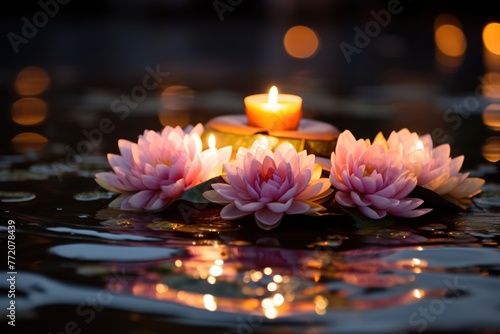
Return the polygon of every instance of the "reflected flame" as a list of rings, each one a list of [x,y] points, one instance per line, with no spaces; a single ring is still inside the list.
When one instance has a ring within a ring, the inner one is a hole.
[[[494,72],[487,72],[483,77],[481,81],[481,91],[483,96],[493,99],[500,98],[500,73]]]
[[[204,294],[203,300],[205,308],[210,311],[215,311],[217,308],[217,304],[213,295],[207,294],[205,296]]]
[[[12,119],[15,123],[26,126],[30,125],[34,125],[38,124],[42,122],[46,119],[47,111],[47,104],[42,100],[38,98],[21,98],[12,104],[11,111]]]
[[[39,67],[34,66],[30,66],[23,69],[19,72],[17,76],[14,84],[16,91],[19,95],[26,96],[31,96],[38,95],[44,92],[49,86],[50,82],[50,78],[48,73],[43,69]]]
[[[418,289],[414,289],[413,292],[413,296],[418,299],[422,298],[423,295],[422,294],[420,290]]]
[[[283,41],[284,47],[287,53],[292,57],[301,59],[308,58],[312,56],[317,52],[319,45],[319,40],[317,35],[314,30],[308,27],[304,26],[294,26],[287,31],[284,37]]]
[[[161,108],[159,112],[159,119],[162,125],[178,126],[184,127],[190,123],[190,116],[189,111],[194,101],[194,90],[189,87],[180,85],[171,85],[164,89],[161,95]]]
[[[484,158],[489,161],[492,162],[496,162],[500,161],[500,137],[497,136],[488,138],[482,148],[482,153]]]
[[[48,142],[47,138],[37,133],[29,132],[25,132],[17,135],[13,138],[11,142],[15,151],[19,153],[24,153],[32,151],[41,151],[45,147]]]
[[[500,131],[500,104],[491,104],[487,106],[483,112],[482,117],[483,123],[490,128],[497,131]]]

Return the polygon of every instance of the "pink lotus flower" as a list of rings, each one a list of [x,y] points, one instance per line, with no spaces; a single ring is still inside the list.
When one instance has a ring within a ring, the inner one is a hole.
[[[418,185],[429,189],[443,196],[450,196],[457,199],[469,198],[480,192],[480,188],[484,185],[485,181],[479,178],[468,178],[469,173],[459,173],[464,160],[464,155],[450,159],[450,144],[444,144],[433,148],[432,137],[428,134],[419,137],[417,133],[411,132],[406,128],[396,132],[392,132],[387,140],[387,147],[389,148],[397,146],[401,144],[403,149],[403,158],[407,166],[416,176]]]
[[[199,135],[204,131],[202,124],[188,128],[184,131],[179,127],[173,128],[169,126],[165,127],[161,133],[150,130],[145,130],[144,134],[139,136],[137,144],[123,139],[118,142],[121,155],[108,154],[108,160],[114,172],[96,173],[96,182],[107,190],[123,193],[109,205],[124,210],[158,210],[166,206],[174,199],[181,195],[184,191],[221,173],[223,163],[229,160],[231,153],[230,146],[218,150],[213,148],[202,151],[202,143]]]
[[[278,146],[274,152],[267,148],[267,144],[257,140],[250,150],[242,147],[238,151],[236,157],[238,163],[224,163],[224,169],[227,175],[223,176],[228,184],[212,184],[213,189],[202,194],[210,201],[221,204],[227,204],[220,212],[221,218],[228,220],[237,219],[253,213],[256,223],[262,228],[267,230],[277,227],[285,214],[302,214],[325,209],[314,201],[324,197],[332,192],[327,178],[321,178],[321,168],[315,165],[315,155],[307,155],[306,151],[297,152],[290,143],[286,142]]]
[[[388,149],[384,142],[377,138],[372,145],[368,140],[356,140],[350,131],[346,130],[338,138],[335,151],[331,156],[331,168],[330,181],[334,188],[338,190],[335,195],[337,203],[346,207],[357,208],[364,215],[373,219],[380,219],[387,215],[403,217],[414,217],[422,215],[430,211],[430,209],[415,209],[424,202],[420,199],[407,197],[417,184],[417,178],[406,167],[401,154],[401,145],[395,145]]]

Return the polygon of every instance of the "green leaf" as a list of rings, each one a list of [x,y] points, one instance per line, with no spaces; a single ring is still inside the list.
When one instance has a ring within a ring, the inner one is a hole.
[[[173,201],[174,202],[178,200],[184,200],[192,203],[203,204],[207,204],[211,202],[203,196],[204,191],[212,190],[212,184],[217,183],[226,183],[221,176],[218,176],[199,184],[198,185],[187,190],[180,196]]]
[[[408,197],[413,197],[423,199],[425,207],[438,208],[447,209],[455,211],[464,211],[468,208],[471,203],[471,199],[457,199],[450,197],[444,197],[429,189],[419,186],[417,186],[410,194]]]
[[[368,228],[373,229],[382,228],[386,228],[393,225],[397,223],[397,221],[395,217],[389,215],[383,218],[378,220],[369,218],[365,216],[356,208],[351,208],[343,207],[343,210],[352,217],[355,221],[357,226],[361,228]]]

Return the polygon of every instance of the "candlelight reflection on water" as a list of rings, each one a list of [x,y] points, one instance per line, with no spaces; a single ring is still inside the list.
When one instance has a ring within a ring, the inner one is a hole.
[[[18,153],[23,153],[35,151],[39,151],[43,150],[48,142],[47,138],[37,133],[29,132],[22,132],[24,133],[17,134],[11,141],[14,151]]]
[[[483,157],[487,160],[491,162],[496,162],[500,161],[500,138],[499,136],[495,136],[487,139],[484,145],[483,144],[482,151]]]
[[[500,104],[491,104],[487,106],[483,112],[482,117],[483,123],[488,127],[496,131],[500,131]]]
[[[190,116],[189,112],[194,102],[194,90],[187,86],[179,85],[171,85],[164,89],[161,95],[161,107],[159,111],[159,119],[162,125],[178,126],[184,127],[190,123]]]
[[[26,97],[18,100],[13,103],[11,110],[12,120],[17,124],[25,126],[36,125],[42,122],[46,119],[47,111],[47,104],[42,100],[38,98],[30,97]]]
[[[21,70],[16,77],[14,86],[17,93],[22,96],[31,96],[38,95],[44,92],[49,86],[50,82],[50,78],[48,73],[43,69],[39,67],[34,66],[30,66]]]

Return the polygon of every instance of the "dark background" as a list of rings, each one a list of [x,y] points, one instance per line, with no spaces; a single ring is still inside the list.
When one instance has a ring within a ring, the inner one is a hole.
[[[73,0],[59,5],[58,12],[25,44],[20,44],[17,55],[8,39],[8,33],[22,34],[23,16],[30,21],[41,8],[37,1],[12,2],[0,12],[2,47],[0,68],[1,148],[2,153],[24,153],[30,148],[12,144],[12,138],[24,131],[39,133],[49,141],[44,150],[65,155],[64,145],[75,145],[83,139],[81,130],[96,128],[100,119],[109,114],[117,128],[92,153],[102,153],[116,148],[116,137],[135,139],[144,128],[159,129],[166,124],[172,125],[204,122],[218,114],[244,112],[243,99],[246,95],[264,92],[274,83],[283,92],[297,94],[304,98],[304,116],[329,121],[341,130],[348,127],[359,136],[372,136],[382,129],[386,133],[404,126],[425,133],[440,127],[446,134],[446,142],[459,143],[457,154],[476,149],[485,141],[484,134],[496,135],[490,128],[467,127],[472,118],[462,119],[460,132],[475,131],[483,140],[469,144],[452,127],[456,123],[443,121],[443,113],[457,101],[471,95],[480,84],[477,78],[489,71],[483,61],[482,29],[488,22],[500,22],[500,6],[493,1],[401,1],[402,12],[391,17],[391,22],[347,63],[339,46],[343,42],[354,44],[355,27],[363,28],[373,18],[370,12],[387,9],[386,1],[232,1],[232,10],[224,12],[222,22],[213,1],[150,0],[146,1],[90,1]],[[47,103],[46,119],[35,125],[21,126],[12,121],[11,106],[20,97],[13,86],[19,71],[28,66],[42,67],[50,77],[50,86],[38,96]],[[456,16],[467,40],[467,47],[460,66],[445,70],[437,63],[433,21],[442,13]],[[124,121],[119,119],[110,111],[112,102],[142,82],[146,66],[157,66],[170,74]],[[319,49],[308,59],[297,59],[288,55],[283,46],[283,35],[294,25],[304,25],[313,29],[319,38]],[[479,117],[487,101],[482,101],[475,112]]]

